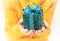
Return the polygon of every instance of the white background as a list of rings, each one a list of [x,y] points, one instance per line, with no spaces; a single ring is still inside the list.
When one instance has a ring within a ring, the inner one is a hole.
[[[51,29],[52,31],[49,37],[49,41],[60,41],[60,0],[58,0],[56,8],[54,14],[53,20],[51,25]],[[7,37],[6,37],[4,32],[5,20],[4,13],[3,9],[2,0],[0,0],[0,41],[7,41]]]

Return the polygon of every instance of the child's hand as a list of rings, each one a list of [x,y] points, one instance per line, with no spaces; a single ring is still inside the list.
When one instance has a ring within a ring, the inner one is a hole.
[[[22,18],[19,22],[20,27],[19,27],[21,32],[23,32],[25,34],[42,34],[40,33],[45,32],[48,27],[48,25],[44,20],[44,24],[41,29],[42,30],[32,30],[24,29],[23,21]]]

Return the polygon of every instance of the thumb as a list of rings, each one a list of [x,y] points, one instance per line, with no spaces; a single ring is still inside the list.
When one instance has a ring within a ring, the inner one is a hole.
[[[23,19],[20,19],[19,22],[20,25],[23,25]]]

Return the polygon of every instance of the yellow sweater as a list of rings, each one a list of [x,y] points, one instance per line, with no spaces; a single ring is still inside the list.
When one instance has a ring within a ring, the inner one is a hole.
[[[4,9],[5,15],[6,24],[5,25],[5,31],[7,36],[9,40],[7,41],[48,41],[48,37],[51,31],[50,29],[50,25],[52,21],[54,9],[55,9],[56,1],[57,0],[41,0],[43,1],[39,0],[3,0]],[[19,26],[18,21],[22,18],[22,14],[23,14],[22,8],[28,4],[30,2],[32,2],[30,1],[34,2],[39,5],[41,4],[43,8],[44,14],[44,20],[47,21],[47,22],[49,26],[49,27],[46,31],[41,34],[27,35],[23,34],[19,29]]]

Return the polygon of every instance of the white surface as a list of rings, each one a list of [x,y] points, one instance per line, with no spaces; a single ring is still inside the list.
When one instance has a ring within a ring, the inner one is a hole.
[[[58,2],[55,10],[54,15],[53,21],[51,25],[51,30],[52,30],[51,34],[49,38],[49,41],[60,41],[60,0],[58,0]]]
[[[55,12],[54,16],[53,21],[51,25],[51,30],[52,30],[51,34],[49,38],[49,41],[60,41],[60,0],[58,0],[58,1],[54,14]],[[0,0],[0,41],[7,41],[7,39],[4,33],[4,29],[5,23],[4,14],[2,4],[2,0]]]
[[[3,9],[2,0],[0,0],[0,41],[7,41],[7,39],[4,32],[5,21]]]

